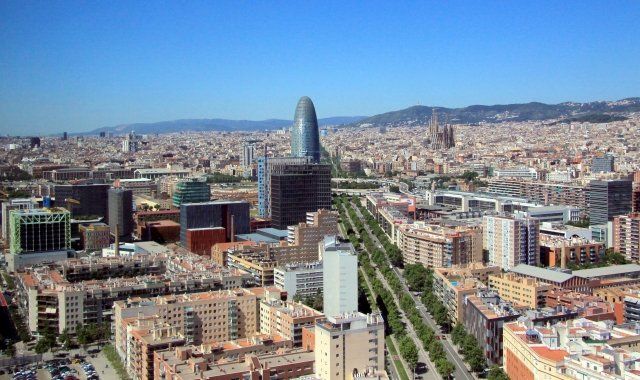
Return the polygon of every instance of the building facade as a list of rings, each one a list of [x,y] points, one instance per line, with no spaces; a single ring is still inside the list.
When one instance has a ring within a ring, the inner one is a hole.
[[[509,270],[519,264],[537,265],[539,262],[539,220],[532,218],[521,218],[502,216],[483,216],[483,245],[484,249],[488,250],[490,263],[500,267],[505,270]]]
[[[303,96],[300,99],[296,107],[294,118],[294,123],[291,129],[291,157],[311,157],[313,163],[319,163],[321,150],[320,147],[319,128],[315,108],[313,103],[309,97]]]

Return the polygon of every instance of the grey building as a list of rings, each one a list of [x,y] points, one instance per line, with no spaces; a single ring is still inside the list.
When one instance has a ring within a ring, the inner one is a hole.
[[[67,208],[70,212],[72,218],[77,219],[102,217],[106,218],[108,214],[108,191],[111,185],[105,184],[83,184],[79,185],[55,185],[54,190],[56,205]]]
[[[115,236],[117,227],[119,238],[123,241],[130,240],[134,227],[133,216],[133,191],[119,188],[113,188],[108,190],[108,218],[111,234]]]
[[[311,157],[314,163],[320,163],[320,143],[318,123],[314,105],[309,97],[303,96],[299,101],[297,105],[294,117],[294,123],[291,130],[291,157]]]
[[[632,180],[595,180],[590,182],[588,194],[589,204],[589,216],[591,225],[600,225],[605,224],[616,216],[628,214],[632,211]]]
[[[284,165],[277,171],[271,173],[270,188],[270,200],[272,227],[280,229],[285,229],[289,226],[305,221],[307,212],[314,212],[320,209],[331,209],[331,165],[317,164],[302,164],[300,165]]]
[[[594,157],[592,161],[591,170],[592,173],[608,173],[614,171],[614,156],[607,154],[603,155],[605,156],[599,157]]]
[[[180,204],[180,240],[183,245],[186,245],[186,233],[187,229],[218,227],[222,227],[226,229],[227,241],[235,234],[246,234],[250,232],[249,224],[250,220],[249,210],[250,206],[248,202],[244,201],[211,201],[213,202],[193,203]]]

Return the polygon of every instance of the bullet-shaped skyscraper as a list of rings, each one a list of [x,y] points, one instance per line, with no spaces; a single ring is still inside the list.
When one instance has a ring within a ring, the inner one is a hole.
[[[297,105],[294,117],[294,123],[291,132],[291,157],[311,157],[314,163],[320,163],[320,143],[318,123],[314,105],[309,97],[302,96]]]

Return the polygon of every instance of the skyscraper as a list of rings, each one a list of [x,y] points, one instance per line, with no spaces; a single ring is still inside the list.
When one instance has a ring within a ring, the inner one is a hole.
[[[588,197],[589,201],[589,216],[591,225],[600,225],[605,224],[616,216],[630,213],[632,209],[632,181],[628,180],[594,180],[589,183]]]
[[[271,172],[270,187],[270,203],[272,226],[276,228],[284,229],[291,225],[295,225],[306,220],[307,212],[314,212],[320,209],[331,209],[331,170],[330,165],[318,164],[298,164],[296,165],[284,165],[277,170]]]
[[[107,193],[110,186],[106,184],[78,184],[76,185],[66,184],[64,185],[55,185],[54,190],[56,205],[65,207],[71,212],[71,216],[75,219],[90,218],[94,218],[101,217],[106,219],[108,213],[107,202]]]
[[[271,173],[281,170],[280,168],[286,165],[297,165],[308,164],[311,160],[307,157],[268,157],[264,156],[257,159],[258,165],[258,212],[260,217],[266,218],[271,216]],[[308,210],[312,212],[316,210]]]
[[[133,194],[132,190],[126,190],[119,188],[113,188],[108,190],[108,218],[111,234],[115,235],[117,229],[120,240],[127,241],[130,239],[133,231]]]
[[[303,96],[299,101],[297,105],[294,117],[294,123],[291,132],[291,157],[311,157],[314,163],[320,163],[320,143],[318,123],[315,109],[313,103],[309,97]]]
[[[255,150],[255,145],[251,143],[244,143],[242,148],[240,164],[244,169],[251,167],[252,164],[254,160]]]

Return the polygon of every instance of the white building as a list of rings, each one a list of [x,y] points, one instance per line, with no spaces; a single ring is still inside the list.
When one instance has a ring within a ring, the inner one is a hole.
[[[318,292],[323,293],[323,266],[322,262],[289,264],[274,269],[274,281],[275,285],[287,291],[288,299],[292,300],[294,296],[298,295],[301,297],[315,296]]]
[[[533,168],[507,168],[501,169],[494,170],[493,175],[498,178],[522,178],[537,179],[538,175],[537,171]]]
[[[504,216],[483,216],[483,248],[488,250],[491,265],[499,266],[502,270],[509,270],[519,264],[537,265],[539,262],[539,220],[532,218],[523,218]]]
[[[324,304],[324,314],[329,318],[357,311],[358,307],[357,302],[358,285],[357,266],[357,255],[352,245],[348,243],[342,243],[334,236],[327,236],[320,243],[320,250],[319,254],[320,258],[323,262]]]

